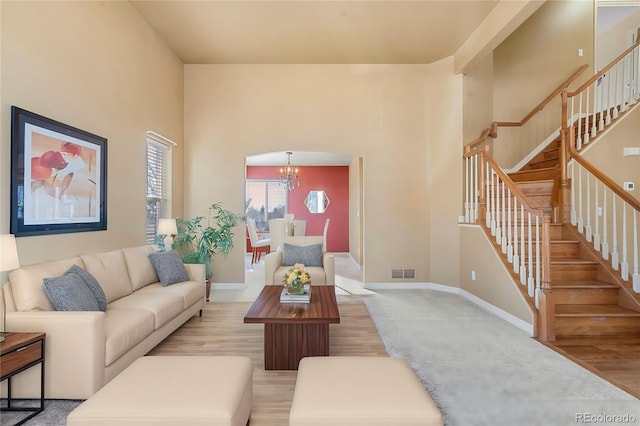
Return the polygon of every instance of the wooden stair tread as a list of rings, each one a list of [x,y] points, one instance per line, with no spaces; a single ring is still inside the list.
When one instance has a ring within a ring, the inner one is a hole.
[[[618,285],[597,280],[552,280],[552,288],[555,289],[619,289]]]
[[[551,258],[550,263],[559,265],[562,264],[566,264],[587,265],[598,265],[598,262],[588,259],[568,257],[564,258],[565,257],[559,257],[557,258]]]
[[[618,305],[560,305],[556,305],[556,317],[591,317],[595,316],[618,317],[635,317],[640,318],[640,312],[622,307]]]

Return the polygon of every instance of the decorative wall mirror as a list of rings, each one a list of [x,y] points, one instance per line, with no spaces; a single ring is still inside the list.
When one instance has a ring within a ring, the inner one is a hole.
[[[324,213],[329,205],[330,201],[325,192],[320,190],[311,190],[305,199],[305,203],[310,213]]]

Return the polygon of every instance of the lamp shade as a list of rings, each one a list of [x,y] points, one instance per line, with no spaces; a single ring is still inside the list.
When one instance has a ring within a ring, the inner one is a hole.
[[[157,234],[162,235],[175,235],[178,233],[177,230],[176,218],[172,219],[159,219],[157,231]]]
[[[16,269],[20,267],[18,256],[16,243],[14,235],[10,234],[6,234],[4,235],[0,235],[0,271],[10,271]]]

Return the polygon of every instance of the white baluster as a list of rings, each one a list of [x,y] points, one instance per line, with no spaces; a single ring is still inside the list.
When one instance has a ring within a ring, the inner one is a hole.
[[[507,216],[508,220],[507,231],[507,258],[509,263],[513,262],[513,258],[512,235],[512,227],[511,204],[511,194],[510,189],[508,189],[507,204]]]
[[[571,164],[571,224],[576,227],[577,223],[576,202],[575,178],[575,174],[574,171],[576,166],[576,162],[574,160]]]
[[[587,200],[586,204],[587,216],[587,221],[585,229],[586,240],[591,243],[592,239],[591,218],[590,188],[590,177],[589,173],[586,173],[586,180],[587,194],[586,192]]]
[[[513,269],[514,273],[519,273],[519,262],[520,258],[518,254],[518,216],[517,201],[517,197],[513,197],[514,203],[513,207],[514,209],[514,229],[513,233],[514,237],[513,252]]]
[[[466,176],[465,183],[465,201],[464,205],[465,215],[464,213],[465,219],[465,223],[470,223],[469,197],[469,187],[470,183],[469,182],[471,177],[470,172],[470,159],[468,156],[465,160],[465,171],[466,169],[465,178]]]
[[[497,244],[500,245],[502,241],[502,236],[501,219],[502,221],[500,201],[502,197],[500,190],[501,188],[501,184],[500,177],[496,174],[496,192],[497,190],[496,199],[496,233],[495,235]]]
[[[598,82],[597,79],[594,83],[593,90],[593,112],[591,120],[591,138],[595,138],[598,130],[596,126],[597,126],[597,122],[598,118],[597,116],[598,112],[598,106],[596,103],[598,91]],[[589,88],[587,86],[587,97],[589,92]]]
[[[599,225],[600,219],[599,221],[599,216],[601,212],[599,204],[598,183],[598,179],[594,179],[595,189],[594,194],[595,192],[595,231],[593,236],[594,248],[596,251],[600,251],[600,242]]]
[[[605,125],[609,125],[611,122],[611,81],[612,83],[611,74],[611,69],[608,74],[605,77],[607,85],[606,108],[606,110]]]
[[[585,124],[585,128],[583,144],[588,144],[590,137],[590,132],[589,123],[591,118],[590,115],[589,110],[590,90],[590,86],[588,86],[586,90],[586,102],[585,106],[586,110]]]
[[[597,91],[598,95],[598,108],[597,110],[600,115],[598,122],[598,130],[602,131],[604,128],[604,100],[603,102],[604,96],[604,75],[595,83],[599,86]],[[594,134],[595,132],[595,121],[594,123]]]
[[[489,162],[486,162],[486,172],[485,176],[486,176],[485,182],[486,186],[486,203],[485,222],[487,228],[491,228],[492,224],[491,217],[491,206],[492,194],[491,189],[492,175],[492,171],[489,166]]]
[[[478,159],[479,155],[477,153],[474,157],[475,168],[474,191],[474,199],[473,212],[472,223],[476,223],[478,219],[479,199],[479,179],[480,175],[478,167],[479,163]]]
[[[540,230],[539,217],[540,216],[536,215],[536,258],[535,262],[536,267],[535,286],[535,306],[539,309],[539,300],[541,277],[541,269],[540,246]]]
[[[496,235],[496,209],[497,187],[497,177],[493,169],[491,169],[492,177],[492,203],[491,226],[491,235],[494,236]],[[494,179],[496,180],[494,184]]]
[[[527,284],[528,284],[528,293],[530,297],[534,297],[534,289],[533,266],[533,258],[532,227],[532,223],[531,214],[532,213],[528,212],[528,268],[529,268]]]
[[[615,193],[612,193],[612,214],[613,218],[612,229],[612,241],[613,249],[611,254],[612,264],[612,268],[617,271],[619,267],[619,260],[617,248],[617,226],[616,197]]]
[[[525,259],[526,261],[525,252],[525,238],[524,236],[525,226],[524,205],[521,204],[521,244],[520,267],[520,280],[522,285],[526,284],[526,274]]]
[[[626,57],[621,61],[622,69],[622,86],[621,84],[622,91],[621,95],[622,101],[620,107],[620,112],[623,113],[626,111],[627,107],[627,75],[626,77],[627,72],[627,68]]]
[[[576,139],[576,148],[579,152],[580,151],[582,147],[582,126],[583,114],[582,109],[583,105],[582,100],[582,96],[583,92],[580,92],[578,99],[580,100],[578,102],[579,106],[579,110],[577,118],[578,120],[578,125]]]
[[[619,69],[618,64],[617,64],[612,67],[611,72],[613,72],[614,73],[615,81],[614,85],[615,95],[613,112],[612,116],[613,120],[618,118],[619,108],[619,102],[620,104],[618,93],[619,95],[619,88],[618,67]]]
[[[608,260],[609,258],[608,229],[609,224],[607,220],[607,188],[604,184],[603,187],[603,237],[601,254],[604,260]]]
[[[640,279],[639,266],[638,239],[637,216],[637,211],[634,209],[632,209],[633,215],[633,225],[634,247],[634,272],[632,278],[632,282],[634,292],[640,293]]]
[[[582,202],[582,193],[583,195],[582,186],[582,167],[578,164],[578,230],[582,235],[584,232],[584,226]]]
[[[622,217],[623,221],[622,230],[622,253],[621,272],[621,276],[623,280],[628,281],[629,277],[629,268],[627,256],[627,235],[626,212],[627,208],[626,207],[627,203],[622,200]]]
[[[506,194],[504,181],[502,181],[502,185],[501,189],[502,195],[502,202],[501,206],[502,208],[502,212],[501,219],[502,217],[501,228],[501,235],[500,242],[503,254],[507,253],[506,230],[506,225],[507,219],[506,215],[505,196]]]

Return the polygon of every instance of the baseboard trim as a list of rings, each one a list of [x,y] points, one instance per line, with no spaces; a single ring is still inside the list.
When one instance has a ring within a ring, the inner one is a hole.
[[[401,282],[397,283],[367,283],[364,287],[369,290],[383,290],[426,289],[438,291],[460,295],[472,303],[523,331],[533,337],[533,326],[525,321],[517,317],[502,309],[495,306],[471,293],[458,287],[428,282],[422,282],[418,283],[414,282],[408,283]]]

